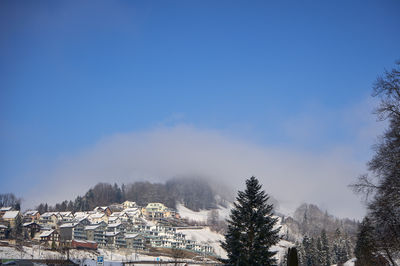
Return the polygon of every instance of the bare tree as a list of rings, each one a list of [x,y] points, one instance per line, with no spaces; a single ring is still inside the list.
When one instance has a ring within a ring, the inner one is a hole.
[[[364,193],[368,206],[369,211],[368,215],[375,229],[375,233],[377,248],[383,252],[392,265],[396,265],[394,256],[399,255],[400,251],[400,62],[399,60],[391,71],[385,71],[384,76],[378,78],[374,85],[373,96],[381,98],[381,102],[375,112],[379,120],[387,120],[389,124],[387,129],[373,148],[375,153],[372,159],[368,163],[369,174],[361,175],[356,183],[351,185],[355,192]]]

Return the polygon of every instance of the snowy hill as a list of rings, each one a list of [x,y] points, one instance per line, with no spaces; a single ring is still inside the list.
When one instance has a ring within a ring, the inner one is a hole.
[[[207,222],[207,218],[209,217],[210,213],[213,210],[206,210],[194,211],[190,209],[187,208],[180,203],[178,203],[176,207],[181,217],[190,221],[205,222],[203,223]],[[229,204],[228,202],[227,207],[220,206],[219,205],[217,209],[214,209],[218,211],[218,215],[220,220],[224,220],[228,218],[230,213],[230,209],[234,206],[230,203]]]

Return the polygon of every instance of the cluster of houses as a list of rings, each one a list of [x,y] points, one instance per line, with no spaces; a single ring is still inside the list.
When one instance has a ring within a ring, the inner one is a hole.
[[[19,226],[25,238],[39,241],[42,245],[53,248],[62,247],[92,249],[100,247],[115,249],[131,249],[136,251],[147,250],[152,247],[182,249],[202,253],[213,254],[214,250],[210,245],[187,239],[185,235],[179,231],[179,227],[173,226],[167,220],[175,221],[180,219],[179,214],[161,203],[150,203],[145,207],[137,206],[135,202],[125,201],[124,203],[107,206],[96,207],[93,211],[79,212],[46,212],[42,214],[35,210],[25,212],[24,214],[9,207],[0,208],[0,239],[8,238],[7,233]]]

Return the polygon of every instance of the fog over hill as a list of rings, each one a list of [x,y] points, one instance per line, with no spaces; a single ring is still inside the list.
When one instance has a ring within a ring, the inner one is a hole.
[[[229,201],[232,201],[232,197],[229,196],[228,190],[223,190],[221,186],[216,188],[204,179],[198,178],[174,178],[169,180],[164,183],[138,182],[120,185],[105,183],[98,183],[87,191],[83,196],[79,196],[72,200],[65,200],[52,206],[46,203],[41,203],[37,208],[42,212],[50,210],[59,211],[86,211],[94,209],[97,206],[107,206],[116,203],[121,203],[126,200],[134,201],[141,206],[145,206],[151,202],[160,202],[171,208],[175,209],[177,203],[183,204],[185,207],[194,211],[213,209],[220,205],[225,207]],[[219,192],[223,192],[221,195]]]
[[[362,217],[364,210],[360,201],[347,186],[354,178],[365,169],[364,162],[356,160],[350,147],[336,146],[323,152],[319,152],[263,146],[232,136],[220,131],[199,129],[188,125],[178,125],[171,127],[160,127],[145,131],[114,135],[106,138],[78,153],[56,159],[30,174],[36,181],[28,192],[24,193],[25,206],[33,207],[42,202],[55,203],[82,195],[94,184],[99,182],[125,184],[141,181],[164,183],[172,177],[200,177],[229,186],[234,193],[243,188],[244,180],[253,175],[259,178],[266,192],[279,200],[282,210],[292,211],[303,202],[312,202],[332,211],[336,215],[344,217]]]

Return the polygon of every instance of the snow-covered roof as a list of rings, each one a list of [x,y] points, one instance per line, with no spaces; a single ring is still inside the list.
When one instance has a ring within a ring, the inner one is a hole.
[[[7,229],[8,227],[4,225],[1,225],[0,223],[0,229]]]
[[[55,230],[47,230],[49,231],[45,231],[40,234],[40,237],[47,237],[51,235],[54,231]]]
[[[124,209],[124,211],[122,212],[127,213],[134,213],[139,212],[139,208],[134,208],[136,207],[132,208],[128,208]]]
[[[114,212],[109,216],[112,217],[118,217],[122,214],[124,213],[121,212]]]
[[[6,211],[2,218],[5,219],[14,219],[18,216],[19,212],[20,211]]]
[[[1,207],[0,210],[1,211],[3,212],[12,210],[12,207],[8,206],[4,206],[6,207]]]
[[[119,221],[118,223],[110,224],[108,224],[108,228],[114,228],[120,226],[121,224]]]
[[[94,211],[100,211],[98,210],[103,211],[104,211],[109,207],[107,206],[99,206],[95,208]]]
[[[61,225],[60,228],[71,228],[76,226],[78,224],[74,223],[65,223]]]
[[[89,218],[94,219],[101,218],[105,216],[105,214],[103,213],[95,213],[97,214],[93,214],[89,216]]]
[[[108,221],[110,222],[108,223],[111,223],[120,219],[119,217],[109,217]]]
[[[100,225],[98,224],[96,225],[91,225],[85,226],[84,230],[93,230],[97,229]]]
[[[75,218],[77,216],[83,216],[91,214],[88,212],[75,212],[74,214]]]
[[[137,203],[133,201],[129,201],[127,200],[122,203],[123,204],[135,204]]]
[[[59,213],[55,212],[46,212],[42,214],[41,217],[45,218],[46,217],[50,217],[54,215],[57,215]]]
[[[23,226],[24,227],[34,224],[38,224],[34,222],[26,222],[28,223],[24,223]]]
[[[60,212],[58,213],[62,216],[73,216],[71,212]]]
[[[82,243],[88,243],[95,244],[98,242],[87,240],[82,240],[74,239],[75,242]]]
[[[120,232],[107,232],[104,234],[108,237],[110,237],[118,235]]]
[[[130,238],[135,238],[141,234],[125,234],[125,238],[129,239]]]
[[[72,221],[77,221],[75,222],[80,223],[85,220],[88,220],[87,217],[79,217],[77,218],[76,218]]]
[[[25,212],[25,214],[23,215],[28,216],[32,216],[37,214],[39,212],[36,210],[32,210]]]
[[[81,213],[77,214],[76,212],[74,215],[75,219],[76,219],[80,221],[85,219],[89,217],[89,214]]]

